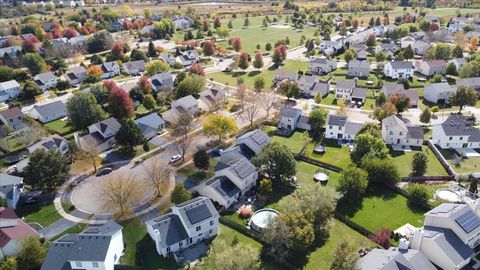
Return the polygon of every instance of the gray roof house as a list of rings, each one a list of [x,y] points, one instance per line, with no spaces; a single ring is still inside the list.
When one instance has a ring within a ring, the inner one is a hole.
[[[469,86],[473,88],[478,91],[479,89],[480,91],[480,77],[474,77],[470,78],[463,78],[456,81],[456,83],[457,87],[464,86]]]
[[[56,101],[54,102],[42,105],[36,105],[30,110],[29,114],[32,118],[37,120],[41,122],[42,123],[46,123],[59,119],[63,118],[67,116],[67,110],[65,104],[61,101]]]
[[[120,68],[119,64],[115,61],[110,61],[112,62],[106,62],[101,64],[100,66],[103,72],[102,77],[102,79],[106,79],[114,77],[120,74]]]
[[[309,75],[302,75],[298,81],[300,92],[304,95],[308,97],[313,97],[317,95],[319,92],[322,97],[327,95],[329,93],[330,85],[328,82],[320,82],[320,81],[317,76]]]
[[[429,61],[424,61],[420,63],[420,65],[419,72],[424,75],[427,76],[432,76],[436,74],[444,74],[447,64],[447,62],[443,60],[427,60]]]
[[[227,92],[227,88],[217,84],[213,84],[204,91],[200,93],[200,96],[199,101],[201,101],[200,105],[204,110],[209,111],[214,111],[220,108],[221,105],[225,104],[226,100]]]
[[[145,61],[143,60],[139,60],[135,61],[125,62],[123,65],[123,69],[130,75],[137,76],[135,75],[140,75],[145,69]]]
[[[297,74],[293,72],[291,72],[281,69],[279,69],[276,73],[274,78],[273,80],[274,84],[285,81],[296,81],[297,79]]]
[[[14,108],[9,108],[0,112],[0,120],[4,125],[8,125],[13,131],[23,128],[25,124],[23,120],[23,113],[21,109],[17,107],[12,107]]]
[[[193,64],[198,63],[198,62],[200,59],[200,57],[196,49],[191,49],[183,52],[181,53],[183,54],[178,57],[178,61],[185,67],[191,66]]]
[[[91,225],[79,234],[67,234],[50,244],[47,254],[40,270],[48,270],[57,269],[61,270],[78,269],[97,269],[113,270],[115,264],[119,264],[124,248],[122,230],[121,226],[113,221],[109,221],[105,224],[101,225]]]
[[[387,117],[382,120],[382,137],[386,145],[391,145],[398,146],[404,148],[413,146],[417,147],[423,145],[424,134],[422,128],[413,126],[410,121],[400,115],[392,115]]]
[[[363,61],[353,60],[348,63],[348,76],[355,77],[367,77],[369,76],[370,68],[370,62],[368,61]]]
[[[449,116],[446,121],[439,125],[434,125],[432,133],[432,141],[440,147],[444,149],[473,149],[480,148],[480,129],[476,128],[473,121],[462,115],[456,114]]]
[[[256,155],[260,153],[263,148],[271,141],[271,137],[270,137],[265,133],[258,129],[257,130],[251,131],[244,134],[237,138],[236,141],[235,145],[238,146],[243,146],[247,148]]]
[[[388,98],[393,95],[397,95],[404,96],[408,97],[410,100],[410,107],[416,107],[418,104],[419,99],[418,92],[414,90],[405,90],[403,84],[391,83],[387,83],[382,87],[382,91],[384,95]]]
[[[92,149],[92,147],[96,148],[98,152],[102,152],[111,148],[115,143],[115,136],[121,126],[119,122],[115,118],[111,117],[91,125],[88,128],[89,134],[88,134],[79,138],[78,134],[75,134],[75,139],[80,148],[86,151]]]
[[[372,249],[369,253],[360,259],[357,263],[355,269],[362,270],[431,270],[435,270],[437,269],[420,251],[406,248],[391,247],[387,250],[376,248]]]
[[[352,141],[355,140],[357,134],[360,130],[362,128],[362,124],[360,123],[349,121],[347,116],[342,116],[332,113],[328,113],[325,128],[325,138],[330,139],[336,139]]]
[[[52,72],[44,72],[46,73],[41,73],[36,75],[33,79],[36,84],[44,91],[45,91],[56,86],[58,79]]]
[[[286,132],[290,132],[296,129],[297,127],[297,123],[300,118],[302,114],[302,110],[301,110],[297,108],[292,108],[285,106],[280,111],[279,116],[278,129],[281,130],[286,130]]]
[[[23,178],[11,175],[4,173],[0,173],[0,198],[5,199],[7,203],[7,207],[15,209],[18,203],[20,196],[23,191]]]
[[[148,233],[155,243],[155,247],[158,254],[165,257],[172,253],[180,252],[185,249],[191,246],[218,235],[219,215],[211,200],[206,197],[200,196],[171,207],[172,212],[145,222]],[[173,256],[177,259],[182,256]]]
[[[152,85],[155,92],[166,90],[173,89],[173,81],[174,83],[173,76],[168,72],[163,72],[150,77],[150,81]]]
[[[15,80],[8,80],[10,81],[1,82],[0,85],[0,102],[5,102],[9,100],[17,97],[20,93],[20,87],[19,83]]]
[[[161,55],[160,54],[159,59],[167,63],[171,66],[173,66],[176,62],[175,56],[171,53],[165,53]]]
[[[181,113],[187,113],[193,116],[197,114],[199,108],[199,104],[198,100],[193,97],[192,95],[188,95],[188,96],[183,97],[172,102],[171,105],[171,109],[163,113],[162,114],[162,118],[166,121],[171,123],[174,122]]]
[[[68,81],[71,86],[76,85],[82,83],[85,79],[87,75],[87,71],[83,66],[80,66],[69,69],[65,74],[65,77],[67,81]]]
[[[68,144],[68,143],[64,138],[57,134],[54,134],[32,145],[27,148],[29,152],[29,153],[33,153],[35,151],[39,149],[43,149],[46,151],[52,151],[50,150],[59,151],[62,155],[66,155],[69,149]]]
[[[435,103],[444,102],[442,103],[448,102],[450,95],[452,94],[456,91],[456,87],[455,86],[451,86],[447,83],[433,83],[435,84],[427,85],[425,86],[424,95],[425,100],[429,101],[430,102]]]
[[[336,61],[326,59],[325,57],[317,57],[310,59],[309,66],[309,71],[313,74],[320,75],[328,73],[336,69],[337,65]]]
[[[461,69],[467,62],[465,58],[456,58],[449,60],[448,63],[453,63],[456,67],[457,71],[460,71]]]
[[[148,140],[154,137],[155,136],[165,128],[165,121],[156,113],[152,113],[150,114],[145,116],[137,119],[134,121],[137,125],[142,131],[145,138]]]
[[[356,59],[361,60],[366,60],[369,54],[366,50],[359,50],[355,52]]]
[[[414,51],[414,54],[417,55],[424,56],[430,48],[432,46],[431,43],[426,42],[422,40],[416,40],[412,47]]]

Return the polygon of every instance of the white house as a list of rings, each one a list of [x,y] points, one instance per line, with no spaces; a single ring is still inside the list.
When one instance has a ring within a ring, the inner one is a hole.
[[[191,49],[183,52],[182,55],[181,55],[177,57],[178,61],[179,62],[185,67],[191,66],[191,65],[199,62],[200,61],[200,57],[198,53],[195,49]]]
[[[68,143],[64,138],[57,134],[54,134],[32,145],[27,148],[29,152],[29,153],[33,153],[35,151],[39,149],[43,149],[46,151],[55,150],[60,152],[64,156],[68,153],[69,147],[68,148]]]
[[[111,117],[91,125],[88,128],[89,134],[78,138],[78,134],[75,134],[75,138],[80,148],[87,151],[93,147],[95,147],[99,153],[107,150],[111,148],[115,143],[115,136],[121,126],[119,122],[115,118]]]
[[[124,247],[122,229],[123,227],[113,221],[109,221],[102,225],[91,225],[79,234],[67,234],[50,244],[47,254],[40,270],[65,269],[84,269],[93,270],[97,269],[108,270],[113,270],[116,264],[118,264],[123,253]]]
[[[22,47],[20,46],[12,46],[8,47],[0,48],[0,57],[4,58],[6,54],[7,55],[11,57],[15,57],[17,53],[22,51]]]
[[[0,102],[4,102],[17,97],[20,93],[20,86],[16,80],[11,80],[9,81],[1,82],[0,85]]]
[[[280,129],[295,130],[296,126],[296,124],[298,121],[302,113],[302,110],[295,108],[294,108],[285,107],[280,110],[280,117],[278,125],[279,130]]]
[[[171,109],[163,113],[162,114],[162,118],[168,122],[174,122],[177,118],[180,113],[187,113],[193,116],[195,116],[197,113],[199,109],[199,104],[198,100],[193,97],[194,96],[189,95],[176,100],[171,103]]]
[[[450,60],[449,59],[448,63],[453,63],[456,67],[457,72],[460,71],[467,62],[465,58],[455,58]]]
[[[391,61],[384,65],[384,75],[390,78],[396,79],[401,78],[409,78],[413,77],[414,72],[414,68],[412,63],[411,62],[403,61]]]
[[[120,74],[120,68],[119,64],[115,61],[110,61],[112,62],[106,62],[101,64],[100,66],[103,72],[102,77],[102,79],[106,79],[114,77]]]
[[[171,207],[171,213],[166,214],[154,219],[145,222],[149,234],[155,243],[155,247],[158,254],[165,257],[172,253],[177,252],[203,241],[212,238],[218,234],[219,219],[219,215],[212,202],[209,198],[201,196]]]
[[[7,202],[7,207],[15,209],[18,203],[20,196],[23,191],[23,178],[11,175],[4,173],[0,173],[0,198],[2,198]]]
[[[479,89],[480,91],[480,77],[473,77],[469,78],[466,78],[458,79],[456,82],[457,87],[464,86],[468,86],[473,88],[478,91]]]
[[[419,127],[414,126],[406,119],[396,115],[392,115],[382,120],[382,137],[385,143],[389,145],[393,145],[402,147],[402,148],[410,146],[421,146],[423,143],[423,130]]]
[[[426,42],[422,40],[416,40],[413,46],[414,54],[417,55],[422,56],[426,54],[428,50],[432,47],[431,43]]]
[[[217,84],[213,84],[204,91],[200,93],[199,104],[199,106],[203,109],[207,111],[213,111],[218,110],[221,106],[225,104],[227,96],[227,92],[228,88]]]
[[[348,102],[361,102],[362,104],[365,102],[366,96],[368,89],[364,88],[356,87],[356,82],[351,80],[343,80],[337,82],[336,87],[335,93],[336,99],[342,99]]]
[[[28,237],[39,237],[38,233],[24,221],[17,216],[12,208],[8,208],[0,207],[0,260],[7,256],[14,257],[18,255],[21,251],[21,244],[22,240]]]
[[[450,115],[447,120],[441,124],[435,125],[432,132],[432,139],[435,144],[444,149],[473,149],[480,148],[480,129],[474,127],[473,121],[469,120],[465,116],[458,114]]]
[[[336,69],[337,65],[336,61],[329,60],[324,57],[315,57],[310,60],[309,65],[309,71],[313,74],[320,75],[328,73]]]
[[[414,42],[415,44],[415,39],[413,37],[407,36],[402,38],[401,37],[400,42],[401,46],[399,46],[403,49],[407,48],[409,45],[413,47]]]
[[[426,100],[433,103],[443,103],[448,102],[448,100],[451,94],[452,94],[456,91],[456,87],[452,87],[447,83],[436,83],[429,85],[425,86],[424,92],[424,96],[425,100]]]
[[[53,102],[41,105],[35,105],[29,112],[29,114],[32,118],[37,120],[44,124],[55,120],[63,118],[67,116],[67,110],[65,104],[61,101],[56,101],[54,102]]]
[[[135,76],[139,75],[144,72],[145,68],[145,61],[143,60],[136,60],[138,61],[134,61],[126,62],[123,64],[123,67],[124,71],[130,75]]]
[[[368,61],[363,61],[353,60],[348,63],[348,71],[347,75],[353,77],[367,77],[369,76],[370,68],[370,62]]]
[[[336,41],[322,40],[320,43],[319,48],[320,52],[324,53],[331,56],[335,55],[337,51],[341,49],[343,46],[342,42],[340,41]]]
[[[357,132],[362,128],[362,125],[363,124],[349,121],[347,116],[340,116],[332,113],[328,113],[325,128],[325,138],[330,139],[336,139],[352,141],[355,140]]]
[[[426,76],[432,76],[436,74],[445,74],[445,70],[447,65],[447,62],[443,60],[427,60],[429,61],[424,61],[420,63],[419,72],[422,74]]]
[[[33,79],[36,84],[44,91],[45,91],[56,86],[58,79],[52,72],[44,72],[46,73],[41,73],[36,75]]]
[[[415,231],[410,235],[409,240],[411,248],[422,252],[426,258],[441,269],[450,270],[462,269],[469,264],[474,255],[480,241],[480,217],[466,204],[444,203],[426,213],[423,228]]]

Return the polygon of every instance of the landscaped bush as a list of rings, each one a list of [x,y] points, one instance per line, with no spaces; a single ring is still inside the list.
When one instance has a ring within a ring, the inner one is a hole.
[[[388,249],[390,246],[390,242],[389,240],[391,235],[391,231],[389,229],[385,228],[381,228],[375,233],[376,234],[369,237],[372,241],[373,241],[386,249]]]
[[[429,195],[428,193],[428,189],[425,185],[421,184],[409,184],[407,188],[407,191],[409,195],[408,202],[413,205],[419,206],[423,206],[427,204]]]

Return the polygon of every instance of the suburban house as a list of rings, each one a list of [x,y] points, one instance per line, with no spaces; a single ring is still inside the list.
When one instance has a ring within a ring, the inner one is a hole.
[[[415,39],[413,37],[407,36],[400,39],[400,47],[403,49],[407,48],[409,45],[413,47],[413,45],[415,41]]]
[[[276,73],[274,78],[273,81],[274,85],[276,85],[280,82],[291,81],[296,81],[297,79],[297,74],[293,72],[291,72],[281,69],[279,69]]]
[[[363,50],[359,50],[355,51],[355,56],[357,60],[362,60],[360,61],[367,60],[369,54],[368,51],[361,49]]]
[[[42,105],[35,105],[29,112],[29,114],[32,118],[37,120],[44,124],[55,120],[63,118],[67,116],[67,110],[65,104],[61,101],[57,101]]]
[[[325,131],[325,138],[330,139],[338,139],[351,141],[355,140],[357,134],[362,127],[362,123],[353,122],[349,121],[347,116],[341,116],[330,112],[327,116]]]
[[[121,126],[119,122],[115,118],[111,117],[91,125],[88,128],[89,134],[81,137],[76,137],[79,135],[75,134],[77,143],[82,150],[88,151],[92,147],[96,148],[96,152],[102,152],[107,150],[111,148],[115,143],[115,136]]]
[[[214,84],[210,87],[209,87],[204,91],[200,93],[199,104],[201,108],[207,111],[215,110],[219,108],[219,106],[224,105],[226,101],[227,92],[227,88],[217,84]]]
[[[10,127],[12,131],[15,131],[24,127],[25,127],[25,123],[23,120],[23,113],[19,107],[12,107],[14,108],[9,108],[0,112],[0,121],[5,125]]]
[[[469,263],[474,256],[480,241],[480,217],[466,204],[443,203],[425,214],[424,227],[415,231],[409,236],[410,247],[423,253],[425,257],[438,267],[445,270],[464,269]]]
[[[367,90],[366,88],[362,88],[356,87],[356,82],[352,80],[341,80],[343,81],[338,81],[336,86],[335,95],[336,99],[342,99],[348,102],[361,102],[362,104],[365,102]]]
[[[112,62],[106,62],[101,64],[100,67],[101,68],[103,73],[102,75],[102,79],[106,79],[114,77],[120,74],[120,68],[119,64],[115,61],[110,61]]]
[[[0,48],[0,57],[4,58],[6,54],[7,55],[11,57],[16,57],[17,53],[22,51],[22,47],[20,46],[8,46],[10,47],[6,47]]]
[[[478,91],[479,89],[480,91],[480,77],[473,77],[471,78],[463,78],[456,81],[457,87],[464,86],[468,86],[473,88]]]
[[[219,215],[212,202],[209,198],[201,196],[171,207],[171,212],[151,220],[145,222],[149,234],[155,243],[155,247],[158,254],[165,257],[172,253],[175,253],[205,240],[212,238],[218,234],[219,220]]]
[[[143,60],[136,60],[138,61],[134,61],[126,62],[123,64],[123,67],[124,71],[130,75],[135,76],[139,75],[144,72],[145,68],[145,61]]]
[[[150,81],[152,85],[155,92],[158,92],[164,90],[169,90],[173,89],[173,82],[174,84],[173,76],[168,72],[163,72],[150,77]]]
[[[459,72],[462,68],[467,62],[465,58],[455,58],[450,60],[449,59],[448,63],[454,63],[454,64],[456,67],[457,72]]]
[[[414,72],[414,68],[412,63],[411,62],[403,61],[391,61],[384,65],[384,75],[390,78],[396,79],[401,78],[408,78],[406,79],[413,77]]]
[[[438,270],[420,251],[408,248],[408,241],[401,239],[401,243],[399,247],[391,247],[386,250],[378,248],[373,249],[358,261],[354,269],[363,270],[370,270],[374,269],[379,270],[401,269],[418,270]],[[402,244],[402,240],[405,244]]]
[[[23,190],[23,178],[11,175],[4,173],[0,173],[0,198],[2,198],[7,202],[7,207],[15,209],[18,203],[21,194]],[[1,255],[1,250],[0,253]]]
[[[395,53],[399,50],[399,47],[392,43],[383,43],[379,45],[378,45],[376,49],[376,52],[378,52],[380,51],[384,53],[389,57],[394,57]]]
[[[161,55],[160,54],[159,59],[165,62],[171,66],[173,66],[176,62],[175,56],[171,53],[165,53]]]
[[[480,148],[480,129],[474,127],[474,122],[466,117],[462,115],[458,114],[450,115],[447,120],[441,124],[433,126],[432,137],[433,143],[434,143],[443,149],[473,149]]]
[[[424,61],[420,63],[419,71],[420,73],[426,76],[432,76],[436,74],[445,74],[445,70],[447,65],[447,62],[443,60],[427,60],[429,61]]]
[[[113,270],[115,265],[119,263],[124,249],[122,227],[113,221],[109,221],[102,225],[91,225],[79,234],[67,234],[50,244],[47,254],[40,270],[65,269],[94,269]]]
[[[0,207],[0,259],[3,259],[5,257],[14,257],[18,255],[21,251],[21,244],[22,240],[28,237],[39,237],[38,233],[24,221],[17,216],[12,208],[8,208]]]
[[[390,145],[399,146],[403,148],[413,146],[421,146],[423,143],[423,138],[424,136],[422,128],[413,126],[410,121],[404,118],[399,115],[392,115],[382,120],[382,137],[386,145]]]
[[[320,75],[328,73],[336,69],[337,65],[336,61],[329,60],[324,57],[315,57],[310,60],[309,69],[310,73],[317,75]]]
[[[53,150],[58,151],[63,155],[65,156],[68,152],[69,148],[68,143],[64,138],[57,134],[54,134],[32,145],[27,148],[29,153],[33,153],[35,151],[39,149],[44,149],[45,151],[49,151]]]
[[[142,131],[145,138],[146,139],[148,140],[154,137],[159,133],[165,128],[165,121],[155,112],[148,115],[142,117],[135,120],[134,121],[137,125]]]
[[[162,114],[162,118],[166,121],[171,123],[174,122],[181,113],[187,113],[193,116],[195,116],[198,112],[199,108],[199,104],[198,100],[193,97],[192,95],[188,95],[188,96],[183,97],[172,102],[171,105],[171,109],[163,113]]]
[[[178,57],[178,61],[185,67],[187,67],[197,63],[200,61],[200,57],[196,49],[192,49],[182,52],[182,54]]]
[[[71,86],[79,84],[83,82],[87,76],[87,70],[82,66],[77,66],[79,67],[75,67],[68,70],[67,71],[65,75],[66,80],[68,81]]]
[[[370,62],[368,61],[363,61],[353,60],[348,63],[348,71],[347,75],[353,77],[367,77],[371,74],[369,74],[370,70]]]
[[[294,130],[296,129],[296,125],[302,114],[302,110],[295,108],[283,107],[280,111],[279,115],[280,117],[278,125],[278,129]]]
[[[341,41],[322,40],[320,43],[319,48],[320,52],[321,52],[327,55],[334,56],[337,52],[339,50],[343,47],[343,45]]]
[[[57,84],[58,78],[51,72],[44,72],[46,73],[41,73],[36,75],[33,79],[36,84],[44,91],[45,91],[56,86]]]
[[[431,43],[426,42],[422,40],[416,40],[414,44],[413,45],[413,50],[415,55],[417,55],[422,56],[426,54],[428,50],[432,47]]]
[[[190,17],[186,16],[178,15],[176,15],[172,17],[172,18],[175,28],[175,30],[183,30],[190,29],[192,25],[193,21]]]
[[[404,96],[409,98],[410,102],[410,107],[417,107],[419,99],[418,92],[414,90],[405,90],[403,84],[393,83],[387,83],[382,87],[382,91],[384,95],[388,98],[389,98],[395,95],[398,96]]]
[[[426,100],[433,103],[444,103],[448,102],[448,100],[451,94],[452,94],[456,91],[456,87],[452,87],[447,83],[435,83],[430,85],[426,85],[424,91],[424,96],[425,100]]]
[[[239,146],[243,149],[247,150],[255,155],[259,154],[264,147],[271,141],[271,137],[270,137],[264,132],[258,129],[257,130],[251,131],[244,134],[237,138],[236,141],[235,146]]]
[[[319,93],[322,97],[328,95],[330,87],[330,84],[327,82],[320,82],[320,81],[316,76],[308,75],[302,75],[298,81],[300,92],[304,95],[308,97],[315,97]]]
[[[0,85],[0,102],[5,102],[9,100],[17,97],[20,93],[20,87],[19,83],[15,80],[11,80],[9,81],[1,82]]]

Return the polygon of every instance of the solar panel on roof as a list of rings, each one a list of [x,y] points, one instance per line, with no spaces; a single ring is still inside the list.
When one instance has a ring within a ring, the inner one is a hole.
[[[467,211],[467,212],[456,218],[455,220],[460,227],[467,233],[469,233],[475,229],[480,226],[480,218],[472,211]]]
[[[195,207],[191,209],[186,210],[186,214],[191,224],[195,224],[211,217],[211,214],[208,208],[205,204],[202,204],[202,205]]]
[[[239,175],[239,177],[243,179],[251,173],[253,169],[251,165],[246,162],[248,161],[244,160],[240,162],[234,167],[235,172]]]

